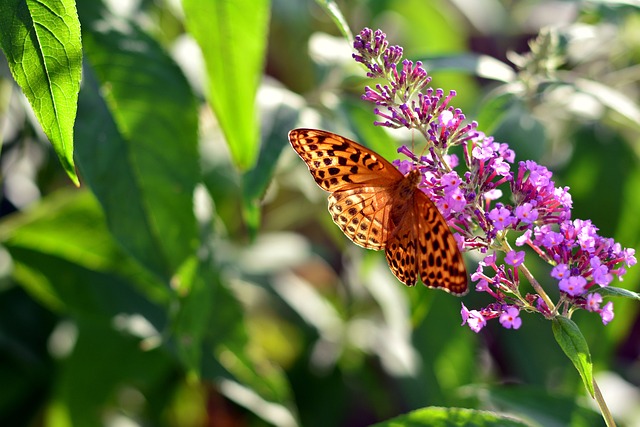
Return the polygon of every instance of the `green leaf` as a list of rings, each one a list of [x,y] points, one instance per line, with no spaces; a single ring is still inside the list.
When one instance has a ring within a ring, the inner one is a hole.
[[[16,280],[36,299],[51,310],[79,316],[112,318],[115,314],[130,312],[148,313],[149,318],[163,318],[165,314],[158,314],[158,308],[168,304],[170,296],[169,291],[121,250],[108,231],[99,204],[88,191],[62,191],[50,195],[25,212],[12,215],[0,221],[0,241],[12,256],[15,267],[13,274]]]
[[[135,26],[122,23],[117,30],[102,22],[99,30],[93,31],[97,24],[85,25],[85,52],[87,59],[76,130],[78,166],[83,177],[102,204],[110,230],[123,247],[143,265],[167,281],[198,246],[198,235],[192,202],[195,187],[200,179],[197,146],[197,109],[194,96],[182,72],[158,44]]]
[[[515,103],[515,98],[513,94],[508,92],[502,92],[504,93],[497,94],[485,100],[482,104],[478,113],[475,118],[478,123],[480,129],[487,134],[491,134],[498,128],[510,109]]]
[[[585,339],[578,327],[573,321],[563,316],[558,316],[553,319],[552,328],[554,336],[559,345],[575,366],[583,380],[585,387],[593,398],[594,395],[593,378],[591,356]]]
[[[67,426],[97,426],[105,424],[104,414],[116,410],[115,398],[125,390],[136,390],[145,404],[152,408],[159,406],[164,409],[168,406],[167,399],[157,393],[157,389],[166,389],[171,386],[167,381],[170,376],[175,375],[175,364],[168,354],[159,348],[148,351],[142,348],[139,340],[123,331],[114,330],[111,322],[83,322],[78,325],[77,336],[71,354],[59,361],[59,366],[56,370],[56,382],[51,391],[51,407],[45,414],[44,425]],[[67,422],[62,422],[61,417]],[[67,340],[72,338],[65,336]],[[157,425],[157,421],[151,423]]]
[[[462,408],[449,408],[430,407],[417,410],[374,425],[371,427],[447,427],[460,426],[475,427],[490,426],[517,427],[531,427],[537,425],[518,419],[514,417],[486,411],[481,411]]]
[[[183,4],[187,28],[201,47],[204,57],[208,78],[208,89],[207,96],[228,144],[235,163],[242,171],[253,167],[258,154],[259,136],[257,116],[255,105],[256,96],[264,65],[268,28],[270,1],[266,0],[184,0]]]
[[[331,0],[316,0],[316,3],[322,7],[329,16],[330,16],[334,23],[349,43],[353,45],[353,35],[349,27],[348,23],[335,1]]]
[[[248,228],[252,241],[255,237],[260,223],[261,213],[260,202],[270,183],[281,153],[288,144],[288,133],[296,124],[300,110],[289,102],[293,95],[284,89],[269,87],[264,89],[271,102],[264,114],[264,123],[268,123],[269,127],[261,132],[264,136],[259,154],[258,160],[254,167],[243,175],[242,180],[243,210],[243,218]]]
[[[179,293],[184,294],[180,299],[180,305],[172,322],[173,334],[175,338],[177,354],[187,371],[199,378],[201,371],[201,365],[204,337],[215,337],[208,343],[214,348],[218,343],[217,338],[224,336],[237,328],[229,326],[234,325],[241,325],[242,313],[239,307],[239,303],[228,294],[228,290],[223,288],[213,266],[194,257],[185,263],[174,281],[179,289]],[[223,314],[233,312],[233,317]]]
[[[473,386],[473,390],[476,396],[484,401],[486,406],[499,408],[506,413],[517,415],[525,419],[534,421],[545,427],[564,427],[570,425],[598,426],[602,425],[602,417],[597,411],[585,404],[586,402],[580,395],[566,394],[566,395],[548,391],[543,387],[539,387],[521,384],[503,384],[505,385]]]
[[[594,289],[594,291],[604,296],[623,297],[638,300],[640,300],[640,294],[623,288],[619,288],[610,286]]]
[[[74,0],[3,0],[0,4],[0,44],[7,58],[13,77],[22,89],[45,133],[51,142],[67,174],[75,184],[79,185],[73,158],[73,126],[77,109],[77,103],[81,74],[82,50],[80,35],[80,28]]]

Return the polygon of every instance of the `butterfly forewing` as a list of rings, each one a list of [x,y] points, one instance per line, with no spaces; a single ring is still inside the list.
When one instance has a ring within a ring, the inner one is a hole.
[[[332,133],[313,129],[296,129],[289,132],[289,139],[292,146],[298,154],[305,162],[318,185],[326,191],[333,192],[344,189],[350,189],[362,186],[389,186],[401,180],[403,176],[393,165],[372,151],[361,145],[348,139]]]
[[[455,240],[444,219],[433,202],[418,188],[419,174],[415,171],[405,177],[390,163],[372,151],[351,140],[329,132],[311,129],[296,129],[289,132],[289,139],[292,146],[307,165],[312,175],[320,187],[329,192],[329,210],[334,221],[353,242],[368,249],[385,249],[387,260],[391,270],[400,281],[412,287],[420,278],[425,285],[459,295],[467,291],[467,277],[463,260]]]

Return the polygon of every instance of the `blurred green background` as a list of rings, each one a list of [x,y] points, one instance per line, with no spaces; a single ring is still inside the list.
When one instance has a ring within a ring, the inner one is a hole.
[[[286,140],[287,131],[298,126],[323,128],[357,139],[393,160],[399,141],[412,142],[413,135],[387,133],[372,126],[371,106],[360,100],[366,73],[351,58],[351,49],[322,1],[299,0],[119,1],[79,0],[77,6],[82,33],[83,76],[74,131],[74,158],[82,185],[78,190],[70,182],[0,54],[0,129],[3,196],[0,205],[0,426],[365,426],[426,406],[462,407],[504,412],[544,427],[604,425],[575,370],[554,341],[549,321],[525,313],[521,330],[504,330],[494,320],[478,336],[460,324],[460,302],[473,309],[491,302],[472,291],[462,299],[421,287],[405,288],[389,272],[383,255],[356,247],[334,226],[326,209],[326,198]],[[571,186],[575,218],[592,219],[602,235],[616,238],[624,247],[640,247],[640,15],[637,1],[363,0],[336,3],[351,29],[380,28],[414,60],[423,60],[435,87],[458,91],[454,103],[482,130],[514,148],[518,160],[532,159],[553,169],[557,186]],[[598,383],[620,426],[640,425],[640,311],[637,301],[616,300],[614,321],[605,327],[594,313],[578,312],[574,317],[590,345]],[[632,268],[620,286],[639,291],[638,271]],[[529,265],[541,284],[549,286],[547,265]],[[468,271],[477,268],[478,254],[467,255]]]

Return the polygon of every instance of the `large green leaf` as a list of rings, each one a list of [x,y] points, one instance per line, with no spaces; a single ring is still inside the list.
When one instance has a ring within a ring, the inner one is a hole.
[[[136,27],[120,23],[117,30],[103,21],[84,26],[85,50],[86,54],[85,83],[80,94],[80,111],[76,125],[77,159],[82,178],[88,183],[102,205],[111,231],[124,248],[149,269],[167,280],[194,251],[199,244],[192,200],[195,187],[200,178],[197,149],[197,115],[195,99],[181,71],[156,42]]]
[[[207,97],[212,106],[225,137],[235,163],[240,169],[246,170],[253,166],[258,154],[259,134],[255,102],[257,90],[262,74],[266,47],[270,4],[269,0],[183,0],[187,28],[200,46],[204,55],[208,78],[208,88]]]
[[[0,44],[7,58],[13,76],[29,101],[37,118],[55,150],[66,172],[75,184],[79,185],[73,158],[73,126],[76,114],[81,72],[82,50],[79,24],[74,0],[3,0],[0,4]]]

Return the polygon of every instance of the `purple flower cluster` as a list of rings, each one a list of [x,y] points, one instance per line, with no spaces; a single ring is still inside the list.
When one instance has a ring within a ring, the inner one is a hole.
[[[453,229],[461,251],[475,249],[487,254],[471,277],[476,284],[476,291],[487,293],[495,301],[480,310],[469,310],[463,304],[461,313],[464,323],[478,333],[494,317],[506,328],[518,329],[521,325],[520,311],[537,312],[549,318],[581,308],[598,313],[605,324],[613,319],[613,304],[609,302],[602,306],[603,298],[596,290],[609,285],[616,276],[620,281],[628,268],[636,263],[635,250],[623,248],[611,239],[599,236],[591,221],[571,219],[572,200],[567,187],[556,187],[550,170],[532,161],[523,161],[514,166],[515,154],[507,145],[477,131],[477,123],[463,124],[465,117],[460,110],[448,105],[456,93],[452,91],[446,97],[443,90],[427,87],[431,80],[421,63],[402,59],[402,47],[389,45],[383,32],[366,28],[354,39],[355,60],[368,68],[368,77],[386,80],[387,84],[377,84],[374,88],[366,87],[363,99],[376,105],[374,112],[383,119],[374,123],[379,126],[413,129],[420,132],[428,142],[427,154],[419,156],[403,145],[398,151],[410,159],[393,162],[403,174],[418,167],[423,174],[421,189],[434,201]],[[556,283],[560,291],[560,299],[554,304],[541,286],[525,266],[525,257],[535,254],[513,250],[510,244],[515,239],[515,246],[528,246],[541,259],[553,266],[547,283]],[[455,170],[460,164],[458,157],[447,152],[453,146],[462,146],[466,171],[461,175]],[[522,295],[520,288],[521,275],[525,277],[535,292]],[[504,192],[508,192],[511,203],[500,202]]]

